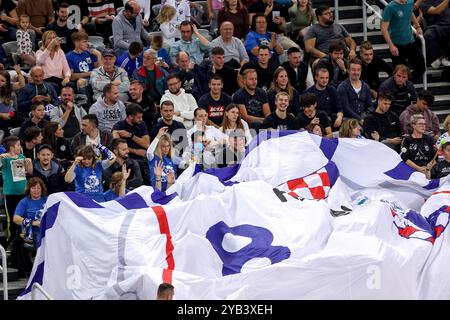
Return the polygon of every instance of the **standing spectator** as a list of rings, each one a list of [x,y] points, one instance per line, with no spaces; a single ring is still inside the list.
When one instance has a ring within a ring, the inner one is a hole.
[[[179,26],[179,29],[181,29],[180,26],[181,25],[183,21],[190,21],[191,19],[190,2],[187,0],[167,0],[162,4],[173,6],[176,10],[176,14],[172,21],[175,25]]]
[[[73,160],[73,156],[69,141],[64,138],[64,131],[60,125],[56,122],[48,122],[44,127],[43,134],[43,138],[42,143],[45,144],[50,145],[54,151],[55,160],[62,165],[65,170],[70,166],[70,161]]]
[[[209,83],[210,92],[205,94],[200,98],[198,102],[198,106],[206,111],[208,116],[207,125],[211,125],[216,128],[219,128],[223,120],[223,117],[226,106],[232,102],[232,98],[228,95],[222,91],[223,85],[223,79],[220,75],[215,75],[210,78]]]
[[[399,116],[407,107],[417,100],[417,95],[414,86],[412,82],[408,80],[410,77],[410,73],[409,69],[406,65],[398,64],[394,69],[393,76],[383,81],[379,88],[378,92],[391,92],[394,96],[394,100],[391,107],[391,111],[395,112]]]
[[[265,118],[261,127],[264,129],[277,130],[298,130],[298,124],[294,116],[287,112],[289,105],[289,94],[285,92],[278,92],[275,97],[276,110],[269,115]]]
[[[219,129],[230,138],[232,132],[237,130],[242,132],[245,138],[244,146],[246,146],[251,142],[252,138],[248,124],[243,120],[241,118],[239,111],[239,106],[233,103],[226,106],[222,123]]]
[[[66,185],[63,179],[64,169],[58,162],[54,160],[54,155],[53,148],[46,144],[41,144],[38,150],[37,157],[33,162],[33,176],[41,179],[44,183],[49,195],[57,192],[66,191]]]
[[[364,138],[361,134],[361,126],[358,120],[356,119],[349,118],[349,119],[344,120],[339,130],[339,138],[359,138],[364,139]]]
[[[36,62],[35,52],[33,50],[33,42],[35,39],[35,35],[34,31],[30,27],[30,19],[28,15],[21,15],[19,18],[19,22],[18,27],[16,34],[17,44],[17,53],[12,53],[13,58],[17,54],[22,61],[27,65],[34,66]]]
[[[419,35],[422,35],[422,29],[413,12],[414,0],[393,0],[385,8],[383,12],[383,17],[381,23],[381,29],[383,36],[389,47],[392,59],[393,65],[396,66],[400,64],[408,64],[413,69],[412,74],[413,81],[419,81],[426,69],[423,55],[420,50],[415,41],[411,27],[411,22]]]
[[[174,106],[174,119],[178,121],[182,122],[187,129],[191,128],[193,124],[192,121],[194,117],[193,111],[198,107],[195,98],[191,94],[185,93],[184,89],[181,88],[181,81],[177,74],[171,74],[167,79],[167,83],[168,89],[162,97],[160,101],[169,101],[173,102]]]
[[[98,98],[96,103],[91,106],[88,113],[96,115],[99,122],[99,129],[103,130],[107,130],[111,131],[113,127],[117,122],[126,118],[126,114],[125,107],[122,101],[119,100],[119,90],[117,85],[111,83],[104,85],[103,91],[103,95]]]
[[[233,36],[234,25],[229,21],[225,21],[221,23],[219,31],[220,31],[220,36],[210,42],[210,48],[220,47],[224,49],[224,63],[232,68],[238,69],[248,62],[249,58],[244,46],[242,42],[239,38]]]
[[[131,42],[127,52],[120,55],[116,60],[115,65],[123,69],[127,72],[129,80],[131,79],[134,72],[137,69],[142,65],[142,57],[141,55],[143,51],[143,46],[141,42]]]
[[[312,7],[311,0],[295,0],[292,5],[288,10],[290,18],[290,23],[287,24],[286,32],[294,42],[298,43],[304,50],[304,43],[303,39],[304,35],[310,26],[317,23],[317,18]]]
[[[172,64],[176,64],[176,56],[180,51],[184,51],[188,53],[190,57],[191,61],[197,64],[201,64],[204,59],[204,55],[209,52],[209,42],[204,36],[200,34],[196,26],[189,21],[183,21],[180,26],[181,39],[173,43],[170,47],[170,55],[172,60]],[[192,38],[195,33],[196,38]]]
[[[163,5],[160,10],[156,20],[159,24],[160,29],[163,35],[163,40],[165,44],[170,46],[176,41],[181,38],[178,24],[174,23],[173,19],[174,19],[177,13],[175,8],[169,5]]]
[[[85,145],[92,146],[96,150],[97,150],[96,146],[99,145],[109,146],[112,141],[112,136],[111,131],[107,130],[100,130],[98,127],[98,120],[96,115],[90,114],[86,114],[82,119],[81,123],[81,127],[82,131],[75,136],[72,142],[72,149],[75,153],[78,148]],[[99,151],[97,155],[100,155]]]
[[[208,0],[207,2],[208,16],[210,23],[210,31],[212,34],[215,33],[219,26],[217,22],[218,14],[221,9],[224,8],[223,0]]]
[[[300,111],[300,105],[299,103],[300,95],[298,91],[290,85],[288,74],[286,70],[282,67],[278,67],[275,71],[273,75],[273,81],[269,90],[267,94],[269,105],[272,112],[276,110],[276,103],[275,99],[279,92],[283,92],[287,93],[289,98],[289,106],[287,112],[293,114],[295,118]]]
[[[44,31],[45,27],[49,24],[54,22],[54,13],[51,0],[32,0],[34,1],[26,0],[19,0],[17,3],[17,13],[19,16],[25,14],[30,17],[31,27],[40,38]]]
[[[320,59],[315,66],[314,69],[320,68],[324,68],[328,70],[329,74],[329,84],[336,88],[348,77],[348,66],[349,62],[344,57],[344,45],[340,42],[332,42],[330,45],[328,54]]]
[[[258,75],[258,87],[263,89],[267,91],[271,84],[273,79],[273,75],[279,64],[277,61],[271,60],[271,55],[269,46],[263,45],[259,45],[258,50],[257,61],[252,61],[247,63],[241,67],[240,72],[241,76],[245,70],[250,69],[255,69]]]
[[[329,85],[329,73],[327,69],[323,68],[317,68],[315,71],[315,76],[316,84],[312,86],[305,91],[311,93],[315,95],[317,99],[317,109],[326,113],[331,120],[333,125],[332,127],[335,129],[340,127],[342,123],[343,117],[343,110],[338,98],[337,91],[333,86]]]
[[[31,106],[31,113],[30,117],[26,119],[24,123],[21,125],[19,133],[19,138],[20,138],[22,142],[25,138],[25,131],[27,128],[36,126],[42,129],[48,121],[43,117],[45,116],[44,105],[41,103],[36,103]]]
[[[356,44],[351,36],[343,26],[334,22],[333,12],[329,6],[325,5],[320,5],[315,11],[318,23],[311,26],[307,31],[304,37],[305,50],[315,59],[326,57],[326,53],[330,47],[332,42],[340,42],[347,45],[347,48],[344,47],[345,53],[348,53],[348,59],[351,60],[356,56]]]
[[[112,23],[113,40],[114,48],[117,56],[125,52],[129,49],[130,43],[135,42],[141,42],[144,38],[149,44],[151,41],[151,36],[145,29],[142,22],[142,18],[140,14],[141,9],[138,3],[134,0],[130,0],[125,4],[124,8],[114,19]]]
[[[81,122],[82,118],[86,115],[86,111],[81,107],[74,104],[74,92],[73,88],[67,86],[61,89],[60,98],[60,103],[59,107],[53,108],[50,113],[50,120],[58,123],[64,130],[64,137],[70,140],[77,134],[81,131]]]
[[[387,73],[388,75],[392,74],[393,68],[388,64],[380,57],[375,55],[372,44],[367,41],[363,41],[360,46],[359,58],[361,59],[362,65],[361,80],[368,84],[371,89],[371,94],[372,98],[377,98],[377,94],[381,81],[379,77],[379,72],[383,71]]]
[[[329,118],[325,112],[316,109],[317,104],[317,100],[315,96],[311,93],[304,93],[300,99],[300,103],[303,111],[298,114],[297,119],[299,128],[305,129],[311,124],[319,124],[325,129],[325,133],[327,137],[332,137],[331,123]]]
[[[128,145],[126,140],[121,138],[113,140],[111,148],[114,153],[116,157],[116,162],[108,168],[104,170],[105,184],[109,185],[112,179],[113,174],[120,172],[124,166],[130,173],[129,177],[126,182],[126,187],[128,190],[132,190],[142,185],[144,181],[143,180],[140,167],[137,161],[129,157],[129,150]]]
[[[33,160],[36,158],[37,151],[39,146],[42,142],[43,137],[42,133],[42,129],[36,126],[34,126],[26,129],[24,135],[24,139],[25,140],[21,141],[22,152],[24,156]]]
[[[402,133],[400,121],[397,115],[389,110],[394,97],[389,93],[380,92],[377,103],[376,109],[365,117],[363,124],[364,132],[366,137],[382,143],[388,146],[398,152],[400,151],[400,145],[402,141]]]
[[[1,24],[0,25],[0,39],[2,39],[2,42],[15,41],[16,39],[16,27],[18,23],[18,16],[15,2],[11,0],[2,0],[0,4],[0,12],[4,12],[0,17]]]
[[[290,84],[300,93],[304,91],[307,88],[311,87],[314,83],[311,69],[307,62],[303,61],[301,54],[300,49],[296,47],[292,47],[287,50],[288,61],[286,61],[281,65],[287,71],[289,78]]]
[[[424,117],[426,124],[425,132],[436,140],[440,136],[439,120],[437,116],[434,112],[428,109],[432,107],[434,100],[434,96],[431,91],[427,90],[421,90],[417,96],[417,102],[410,105],[400,114],[400,120],[404,134],[410,134],[412,130],[410,123],[411,116],[415,114],[420,114]]]
[[[410,121],[414,132],[409,136],[405,136],[402,142],[400,155],[405,163],[414,169],[424,174],[428,175],[434,163],[434,157],[436,150],[434,142],[432,138],[425,134],[425,130],[426,122],[422,115],[417,114],[412,116]]]
[[[142,19],[142,25],[146,28],[150,26],[151,5],[151,0],[150,1],[146,0],[136,0],[140,8],[140,15]],[[123,4],[125,4],[130,0],[123,0]],[[118,9],[117,7],[116,5],[116,9]]]
[[[450,142],[446,142],[443,146],[444,159],[443,159],[434,165],[431,170],[430,174],[430,178],[433,179],[442,178],[448,176],[450,173]]]
[[[105,49],[102,54],[103,58],[103,65],[93,70],[91,74],[90,81],[94,94],[94,99],[96,100],[100,97],[103,92],[104,87],[108,84],[116,85],[119,91],[119,99],[123,102],[128,101],[128,91],[130,83],[127,73],[125,70],[115,65],[116,57],[112,49]]]
[[[364,118],[367,113],[372,111],[373,109],[371,97],[370,88],[366,83],[360,80],[362,66],[359,59],[355,58],[350,62],[349,69],[349,78],[345,80],[338,86],[337,91],[342,109],[346,118],[354,118],[360,120]]]
[[[78,30],[74,27],[70,28],[68,25],[69,9],[69,4],[65,2],[59,2],[55,11],[57,17],[56,21],[46,26],[45,31],[52,30],[54,31],[60,40],[60,45],[62,50],[66,53],[74,49],[74,46],[71,37],[72,34]]]
[[[233,96],[233,102],[238,105],[240,114],[245,121],[249,123],[250,127],[259,130],[259,126],[270,113],[270,108],[267,99],[267,93],[262,89],[257,87],[258,80],[256,71],[253,69],[248,69],[243,72],[244,87],[238,90]]]
[[[232,23],[234,27],[233,36],[241,40],[245,38],[249,30],[249,15],[247,9],[240,0],[224,0],[224,7],[218,11],[218,15],[217,22],[220,27],[224,21],[228,21]]]
[[[166,84],[167,72],[163,69],[156,65],[157,56],[157,52],[153,49],[149,49],[144,52],[143,59],[143,66],[135,70],[133,74],[133,78],[139,81],[144,84],[145,89],[144,93],[152,100],[159,105],[162,96],[166,88]]]
[[[87,4],[88,8],[89,18],[95,29],[95,33],[98,35],[103,36],[104,40],[104,44],[109,42],[109,38],[112,34],[112,23],[115,17],[115,9],[113,0],[87,0]]]

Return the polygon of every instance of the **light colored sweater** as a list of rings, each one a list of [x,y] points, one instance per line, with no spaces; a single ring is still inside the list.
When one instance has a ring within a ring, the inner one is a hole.
[[[42,67],[45,75],[44,78],[46,79],[51,77],[55,77],[63,79],[63,78],[71,76],[71,71],[65,56],[64,52],[59,48],[52,59],[50,55],[50,51],[46,49],[44,50],[41,49],[36,52],[36,64]]]

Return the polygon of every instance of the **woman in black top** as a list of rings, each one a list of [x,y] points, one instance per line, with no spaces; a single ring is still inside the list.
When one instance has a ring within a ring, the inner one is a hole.
[[[53,148],[54,152],[54,158],[61,164],[64,169],[67,169],[70,165],[70,161],[73,160],[73,155],[71,151],[70,144],[66,138],[64,138],[64,131],[60,124],[56,122],[49,122],[44,126],[43,135],[43,144],[48,144]]]

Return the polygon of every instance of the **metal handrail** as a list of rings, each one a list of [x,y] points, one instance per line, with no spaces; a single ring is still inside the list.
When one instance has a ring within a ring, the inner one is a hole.
[[[49,293],[45,291],[41,285],[39,283],[35,282],[36,283],[33,283],[31,291],[31,300],[35,300],[36,296],[36,290],[39,290],[44,296],[48,300],[54,300],[50,295]]]
[[[367,3],[367,0],[363,0],[362,2],[363,16],[363,24],[364,40],[367,40],[367,8],[371,9],[374,13],[376,15],[381,19],[382,19],[382,17],[380,13],[374,9],[371,5]],[[425,66],[427,65],[426,52],[426,44],[423,35],[418,34],[416,30],[412,25],[411,27],[413,31],[420,40],[421,42],[422,52],[424,59]],[[423,75],[423,83],[424,89],[427,89],[427,72],[426,69]],[[388,4],[385,0],[379,0],[379,2],[383,4],[385,6],[389,5]]]
[[[339,11],[338,0],[333,1],[335,2],[334,7],[335,7],[334,14],[334,19],[336,23],[339,23]]]
[[[2,261],[2,266],[0,266],[0,270],[2,271],[3,275],[3,294],[4,300],[8,300],[8,291],[7,272],[7,259],[6,252],[2,245],[0,245],[0,249]]]

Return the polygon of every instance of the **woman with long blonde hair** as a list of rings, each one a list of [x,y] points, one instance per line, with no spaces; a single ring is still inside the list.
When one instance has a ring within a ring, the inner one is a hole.
[[[169,46],[174,43],[176,38],[181,38],[180,32],[179,30],[179,26],[173,22],[177,12],[175,8],[169,5],[163,5],[157,17],[156,16],[156,21],[160,24],[160,28],[162,32],[163,36],[163,42]]]
[[[267,93],[269,105],[272,113],[276,109],[275,102],[275,96],[280,92],[284,92],[288,93],[289,97],[289,102],[288,113],[292,113],[295,117],[300,111],[300,106],[299,102],[300,98],[299,92],[290,84],[289,77],[286,69],[280,66],[275,71],[273,75],[273,81],[270,88]]]

